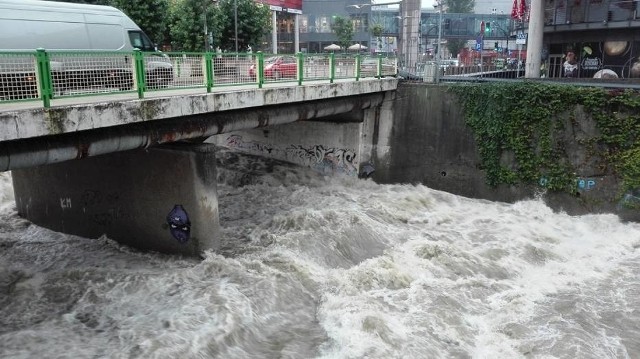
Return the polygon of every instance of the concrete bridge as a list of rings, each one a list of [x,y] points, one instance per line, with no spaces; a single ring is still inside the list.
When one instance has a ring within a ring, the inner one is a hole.
[[[140,248],[194,256],[217,247],[219,232],[215,155],[212,143],[261,152],[271,157],[313,167],[322,171],[340,172],[355,176],[369,163],[383,160],[386,149],[385,138],[391,127],[392,112],[389,105],[398,84],[395,78],[339,80],[332,83],[308,82],[301,86],[294,84],[273,84],[262,88],[248,87],[218,88],[212,93],[194,93],[187,90],[165,91],[142,99],[122,97],[66,99],[47,109],[29,102],[0,104],[0,171],[12,171],[17,206],[20,215],[39,225],[61,232],[89,237],[107,236],[120,242]]]

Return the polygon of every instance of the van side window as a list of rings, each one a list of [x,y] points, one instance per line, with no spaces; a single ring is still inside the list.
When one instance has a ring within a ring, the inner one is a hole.
[[[155,46],[146,35],[141,31],[129,31],[129,37],[132,47],[137,48],[143,51],[155,51]]]

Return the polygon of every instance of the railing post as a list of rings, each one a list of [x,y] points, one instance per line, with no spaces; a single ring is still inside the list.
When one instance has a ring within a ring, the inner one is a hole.
[[[204,57],[205,65],[205,73],[207,92],[210,93],[214,84],[214,77],[213,58],[213,54],[210,52],[206,52]]]
[[[303,69],[304,63],[304,54],[300,52],[298,52],[296,58],[297,56],[297,71],[298,81],[298,85],[302,85],[304,74],[304,67]]]
[[[335,54],[332,52],[330,55],[329,59],[330,71],[330,83],[333,83],[335,78]]]
[[[139,49],[134,49],[134,66],[137,92],[140,99],[144,98],[144,93],[146,89],[145,77],[144,60],[143,52]]]
[[[181,76],[182,67],[183,59],[186,57],[183,51],[182,56],[178,57],[177,56],[176,65],[176,75],[179,79]]]
[[[36,50],[37,72],[37,76],[38,86],[40,90],[40,95],[43,102],[44,107],[46,108],[50,107],[50,101],[53,96],[52,81],[51,71],[49,57],[47,52],[43,48],[39,48]]]
[[[263,52],[259,51],[258,53],[257,51],[257,57],[256,76],[259,88],[263,88],[262,87],[264,83],[264,56]]]
[[[382,68],[383,68],[382,64],[383,58],[381,54],[378,54],[377,61],[376,79],[377,77],[378,79],[382,78]]]
[[[355,80],[358,81],[359,81],[361,74],[361,63],[362,63],[361,59],[361,55],[358,53],[357,55],[356,53],[355,64],[356,68],[355,75]]]

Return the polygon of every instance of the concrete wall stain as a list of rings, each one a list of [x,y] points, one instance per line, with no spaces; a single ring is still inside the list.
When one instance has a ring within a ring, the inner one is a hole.
[[[47,128],[50,134],[60,134],[65,132],[64,120],[68,114],[64,111],[52,109],[47,109],[49,110],[44,111],[44,117]]]

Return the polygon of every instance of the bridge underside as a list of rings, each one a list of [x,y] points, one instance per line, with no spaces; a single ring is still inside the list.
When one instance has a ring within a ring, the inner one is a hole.
[[[363,98],[341,99],[328,106],[326,102],[308,104],[296,109],[290,106],[264,108],[250,113],[232,112],[208,116],[204,115],[181,119],[155,127],[156,131],[150,135],[140,132],[146,141],[131,141],[139,135],[122,131],[121,139],[94,134],[91,142],[101,151],[112,146],[135,143],[132,150],[98,155],[78,156],[83,159],[14,169],[12,173],[16,202],[20,215],[38,225],[65,233],[94,238],[104,235],[121,243],[141,249],[192,256],[201,255],[203,251],[217,248],[219,243],[219,224],[217,192],[215,143],[238,150],[311,167],[326,174],[341,174],[351,176],[368,175],[377,167],[386,167],[389,135],[392,124],[391,103],[393,92],[368,96]],[[149,136],[154,136],[155,143],[179,139],[208,139],[206,143],[182,142],[143,148]],[[56,154],[49,153],[35,157],[45,163]],[[25,149],[21,154],[35,156]],[[48,147],[43,143],[41,150],[45,151]]]

